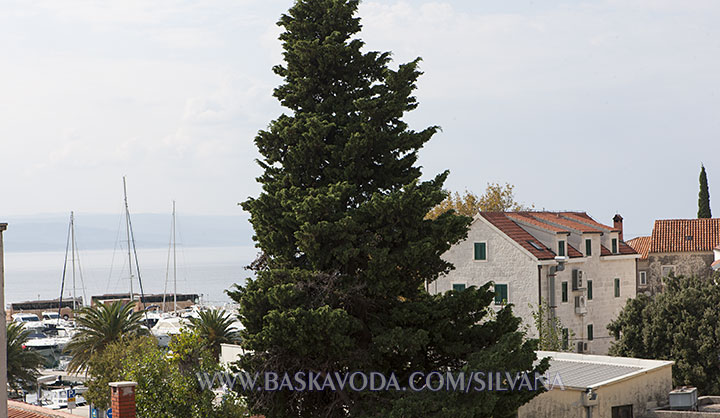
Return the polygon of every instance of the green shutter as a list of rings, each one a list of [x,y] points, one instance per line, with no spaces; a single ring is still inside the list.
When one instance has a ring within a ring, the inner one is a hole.
[[[614,281],[614,289],[615,297],[620,297],[620,280],[619,278],[615,278]]]
[[[592,240],[590,239],[586,239],[585,241],[586,253],[585,255],[587,256],[591,256],[592,254]]]
[[[508,300],[508,284],[495,284],[494,286],[495,298],[494,303],[497,305],[507,304]]]
[[[558,244],[558,255],[561,256],[565,256],[565,241],[560,240]]]
[[[480,243],[475,243],[474,246],[474,259],[477,260],[486,260],[487,258],[487,252],[486,243],[482,242]]]
[[[563,350],[567,350],[569,345],[569,332],[568,328],[563,328],[562,331],[562,344]]]
[[[593,330],[593,324],[588,324],[587,327],[587,339],[590,341],[594,339]]]
[[[465,284],[453,284],[452,286],[454,291],[461,291],[465,290],[466,286]]]
[[[614,238],[613,240],[612,238],[612,253],[616,254],[618,251],[618,240]]]
[[[593,296],[593,293],[592,280],[588,280],[587,283],[587,298],[588,300],[592,300]]]
[[[562,282],[562,297],[561,301],[563,302],[567,302],[568,300],[568,282]]]

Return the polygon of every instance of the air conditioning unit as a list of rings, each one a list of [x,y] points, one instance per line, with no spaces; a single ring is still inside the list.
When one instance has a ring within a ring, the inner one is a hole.
[[[572,269],[572,291],[576,291],[585,289],[585,275],[583,271],[578,269]]]
[[[583,315],[587,313],[587,301],[585,295],[580,295],[582,296],[575,296],[575,310],[576,314],[581,315]]]
[[[587,351],[588,347],[586,342],[577,342],[577,353],[583,353]]]

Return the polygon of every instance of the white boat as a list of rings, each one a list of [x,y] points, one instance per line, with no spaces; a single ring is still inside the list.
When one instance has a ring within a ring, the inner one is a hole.
[[[175,316],[168,316],[159,320],[151,330],[151,333],[157,338],[159,346],[167,347],[172,337],[181,333],[183,328],[188,325],[189,321],[187,319]]]
[[[22,324],[26,330],[35,331],[40,331],[44,328],[44,324],[40,320],[36,314],[28,313],[17,313],[12,315],[12,321]]]

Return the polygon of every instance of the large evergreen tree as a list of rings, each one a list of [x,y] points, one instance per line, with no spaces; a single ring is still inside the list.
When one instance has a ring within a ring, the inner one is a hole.
[[[453,267],[440,257],[454,243],[466,236],[470,218],[447,212],[432,221],[423,217],[446,197],[442,187],[447,171],[424,183],[416,163],[418,150],[438,131],[435,126],[414,132],[401,117],[418,106],[412,94],[419,74],[418,60],[389,69],[390,53],[362,52],[363,42],[352,37],[362,28],[356,14],[359,0],[298,0],[281,20],[285,64],[273,69],[284,81],[274,94],[291,113],[282,115],[255,138],[260,154],[262,194],[241,204],[250,214],[258,247],[265,253],[261,263],[256,263],[257,277],[229,294],[240,303],[239,315],[246,329],[242,333],[244,347],[253,351],[240,359],[239,367],[251,373],[271,371],[276,373],[311,372],[326,374],[351,371],[394,373],[404,386],[412,372],[469,368],[476,370],[533,370],[535,341],[525,341],[518,319],[507,306],[494,317],[487,316],[493,296],[488,287],[432,296],[423,287]],[[430,393],[350,391],[346,390],[247,392],[250,410],[270,417],[381,417],[435,416],[498,417],[513,416],[518,406],[535,396],[537,392]]]
[[[700,185],[698,204],[698,218],[710,218],[712,217],[710,205],[710,200],[708,184],[707,176],[705,170],[704,165],[701,165],[701,170],[699,179]]]

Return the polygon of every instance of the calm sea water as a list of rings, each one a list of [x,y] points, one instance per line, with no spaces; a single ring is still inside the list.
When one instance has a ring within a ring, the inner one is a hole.
[[[177,293],[195,293],[200,295],[204,303],[219,305],[231,301],[224,291],[236,283],[242,284],[252,274],[243,268],[255,258],[258,250],[252,246],[244,247],[199,247],[177,248]],[[65,258],[65,252],[5,252],[5,303],[54,298],[59,297]],[[75,274],[75,287],[77,296],[87,295],[87,301],[93,295],[108,293],[128,292],[130,287],[128,268],[128,258],[126,250],[86,250],[79,254],[79,267]],[[138,263],[145,293],[162,293],[168,276],[167,290],[172,293],[173,285],[171,259],[169,276],[167,272],[168,260],[168,248],[160,249],[138,249]],[[71,297],[73,285],[70,260],[68,260],[64,297]],[[133,283],[134,292],[139,292],[136,276]]]

